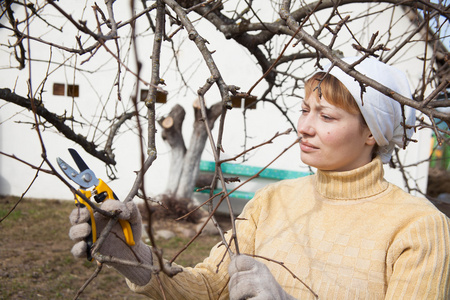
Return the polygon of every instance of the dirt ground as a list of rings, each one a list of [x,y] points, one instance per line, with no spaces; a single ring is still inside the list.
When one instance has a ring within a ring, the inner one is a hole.
[[[72,201],[35,200],[23,199],[8,217],[0,223],[0,299],[73,299],[81,287],[95,271],[95,265],[87,260],[75,259],[70,252],[73,243],[68,236],[70,224],[68,220],[69,214],[74,207]],[[140,295],[135,294],[129,290],[122,276],[112,269],[104,267],[99,275],[91,282],[78,299],[148,299]],[[201,236],[175,261],[185,266],[192,266],[201,261],[208,255],[211,247],[219,241],[219,236]],[[177,236],[169,240],[158,240],[159,247],[164,249],[165,257],[170,258],[187,243],[189,239]],[[0,219],[4,217],[19,200],[14,197],[0,197]],[[155,229],[164,228],[173,228],[175,221],[171,220],[160,221],[155,224]],[[192,223],[184,222],[182,226],[193,227]]]
[[[438,196],[444,194],[448,194],[450,197],[450,173],[436,168],[437,169],[430,169],[429,174],[427,190],[427,196],[433,203],[436,207],[442,211],[448,216],[450,216],[450,202],[443,202],[438,200]],[[448,197],[447,200],[450,200]]]

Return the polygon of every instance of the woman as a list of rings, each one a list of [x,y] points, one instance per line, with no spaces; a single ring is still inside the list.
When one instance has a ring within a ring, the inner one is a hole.
[[[160,282],[145,269],[115,265],[116,269],[127,277],[131,289],[154,298],[162,298],[161,283],[168,299],[348,299],[445,299],[449,297],[450,283],[449,273],[450,229],[449,220],[425,199],[413,197],[383,179],[383,164],[388,162],[394,146],[403,146],[404,133],[411,137],[412,128],[405,129],[399,124],[404,123],[411,127],[414,123],[414,110],[405,107],[404,114],[398,103],[370,88],[363,93],[358,82],[337,68],[332,68],[329,73],[316,73],[305,85],[306,94],[298,124],[302,162],[317,168],[317,174],[297,179],[282,181],[264,188],[246,205],[237,223],[238,240],[241,254],[230,259],[224,247],[214,246],[209,257],[194,268],[187,268],[171,279],[160,273]],[[411,98],[407,81],[401,72],[374,59],[366,59],[355,67],[360,72],[403,95]],[[134,246],[134,254],[122,244],[116,234],[111,236],[99,252],[133,260],[149,262],[152,256],[149,248],[141,242]],[[85,256],[85,244],[83,240],[90,230],[85,222],[89,217],[85,214],[80,217],[75,210],[71,216],[72,226],[70,236],[78,242],[71,251],[78,257]],[[117,201],[107,201],[101,207],[107,210],[121,209],[123,218],[130,220],[136,240],[140,240],[140,216],[133,203],[125,205]],[[97,216],[100,229],[103,222],[101,216]],[[346,59],[351,64],[356,58]]]

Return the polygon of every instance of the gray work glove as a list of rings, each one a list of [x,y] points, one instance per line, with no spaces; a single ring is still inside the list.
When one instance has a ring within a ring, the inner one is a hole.
[[[281,286],[280,286],[264,263],[260,262],[249,256],[243,255],[237,255],[232,258],[228,268],[230,279],[228,286],[231,300],[241,300],[245,299],[260,300],[290,300],[295,298],[286,293]]]
[[[136,205],[132,202],[125,203],[115,200],[107,200],[101,204],[100,208],[105,211],[114,212],[120,211],[119,218],[120,219],[129,221],[133,234],[135,244],[133,247],[126,244],[122,228],[118,221],[114,226],[98,252],[105,256],[111,256],[130,261],[135,261],[147,264],[152,264],[152,254],[150,248],[141,241],[142,219],[139,211]],[[91,226],[87,223],[90,218],[89,211],[84,207],[79,209],[77,208],[72,211],[69,218],[72,225],[69,232],[69,237],[76,242],[71,251],[74,256],[78,258],[86,258],[87,243],[83,240],[91,233]],[[151,278],[151,271],[147,269],[115,263],[105,263],[113,267],[132,282],[141,286],[147,284]],[[97,237],[99,237],[104,227],[105,227],[110,219],[95,211],[94,216],[96,225]]]

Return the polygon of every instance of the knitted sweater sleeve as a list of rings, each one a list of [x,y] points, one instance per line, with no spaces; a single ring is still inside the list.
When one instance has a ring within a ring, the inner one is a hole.
[[[388,279],[391,272],[386,295],[386,299],[450,299],[450,261],[449,257],[450,249],[450,229],[449,220],[444,214],[436,213],[421,218],[413,222],[395,238],[388,252],[387,265],[388,263]]]
[[[127,280],[128,287],[135,292],[145,295],[153,299],[228,299],[229,297],[227,286],[229,279],[228,273],[229,257],[225,247],[219,243],[211,251],[209,257],[202,262],[198,264],[193,268],[188,267],[184,268],[182,272],[171,278],[162,273],[158,275],[153,275],[149,283],[144,286],[139,286]],[[254,241],[257,221],[259,214],[258,193],[246,206],[236,222],[237,233],[237,237],[240,253],[254,253]],[[225,240],[230,241],[231,237],[230,231],[225,234]],[[233,241],[230,245],[233,252],[236,252]],[[153,264],[158,264],[155,260]]]

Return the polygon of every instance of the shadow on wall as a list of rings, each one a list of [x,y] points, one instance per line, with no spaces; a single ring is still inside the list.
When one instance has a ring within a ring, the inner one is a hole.
[[[0,174],[0,195],[9,195],[11,191],[11,189],[10,185],[4,177]]]

